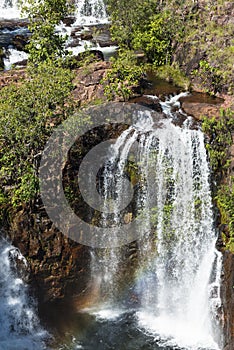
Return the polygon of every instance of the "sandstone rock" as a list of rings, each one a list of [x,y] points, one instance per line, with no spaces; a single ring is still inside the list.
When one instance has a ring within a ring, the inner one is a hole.
[[[69,17],[65,17],[63,20],[63,22],[66,26],[70,26],[75,23],[76,19],[76,17],[74,16],[67,16]]]
[[[224,350],[233,350],[234,338],[234,280],[234,255],[228,251],[223,252],[223,270],[221,290],[221,295],[223,303],[224,319],[223,318],[224,340]]]
[[[0,89],[5,86],[12,82],[18,83],[21,80],[19,79],[25,78],[25,76],[26,74],[24,69],[23,68],[21,69],[16,69],[4,72],[3,71],[0,75]]]
[[[84,32],[80,34],[80,36],[81,40],[91,40],[93,37],[92,33],[88,32]]]
[[[143,106],[147,107],[161,113],[162,112],[162,108],[159,102],[159,99],[154,99],[154,100],[145,96],[140,96],[142,97],[137,97],[130,100],[130,102],[139,104]]]
[[[35,207],[33,212],[26,208],[15,214],[9,232],[9,236],[15,246],[19,248],[28,261],[30,268],[30,280],[35,292],[39,298],[39,302],[43,304],[49,301],[53,301],[70,296],[71,288],[73,289],[73,294],[80,294],[86,285],[89,273],[88,268],[90,258],[88,248],[73,241],[64,236],[52,225],[43,208],[38,211]],[[40,222],[37,221],[40,217]],[[43,232],[41,229],[43,226]]]
[[[220,95],[220,97],[212,97],[208,95],[204,94],[199,94],[199,97],[189,98],[183,98],[181,99],[182,105],[182,109],[189,115],[191,115],[197,119],[200,119],[205,116],[212,118],[213,117],[219,117],[221,108],[234,108],[234,97],[232,96],[224,95]]]
[[[76,87],[73,92],[73,94],[77,100],[81,102],[81,103],[85,103],[89,102],[94,99],[101,99],[106,100],[104,93],[104,89],[100,82],[104,77],[107,71],[110,67],[110,64],[107,62],[97,62],[88,67],[86,71],[85,69],[81,68],[76,71],[76,77],[74,81]]]
[[[26,45],[28,42],[28,37],[26,36],[21,35],[18,35],[14,36],[12,40],[12,44],[17,50],[22,51],[24,50]]]
[[[0,24],[0,29],[3,29],[14,30],[18,28],[27,27],[29,22],[28,19],[1,19]]]

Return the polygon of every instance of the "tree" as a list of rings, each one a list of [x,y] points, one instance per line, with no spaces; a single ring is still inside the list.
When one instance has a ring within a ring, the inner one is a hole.
[[[30,70],[26,79],[17,85],[13,83],[1,89],[0,106],[0,147],[1,151],[0,160],[0,183],[1,187],[0,196],[0,206],[11,205],[18,205],[21,203],[25,203],[35,198],[38,191],[38,178],[37,174],[40,158],[40,154],[43,149],[46,142],[54,127],[72,113],[73,109],[73,102],[68,99],[73,88],[72,80],[74,75],[67,69],[59,67],[51,61],[47,61],[39,64],[36,70]]]
[[[132,45],[136,49],[140,49],[144,50],[148,58],[148,60],[158,66],[170,63],[171,53],[171,45],[173,37],[173,25],[174,19],[169,11],[165,11],[158,14],[153,15],[150,20],[143,30],[137,29],[134,36]]]
[[[135,32],[138,30],[142,30],[147,24],[152,15],[157,11],[157,2],[154,0],[107,0],[107,10],[111,17],[112,22],[111,29],[112,38],[117,41],[121,48],[125,48],[132,49],[132,42],[134,38]]]
[[[40,1],[28,0],[21,0],[22,12],[29,18],[29,28],[32,33],[29,44],[26,46],[29,53],[29,59],[33,64],[51,58],[56,59],[62,57],[67,54],[65,47],[65,43],[67,38],[56,31],[56,26],[58,26],[65,17],[73,11],[73,7],[69,1],[63,0],[44,0]]]

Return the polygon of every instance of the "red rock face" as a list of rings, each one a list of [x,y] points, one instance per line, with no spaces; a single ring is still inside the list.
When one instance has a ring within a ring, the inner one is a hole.
[[[221,295],[223,304],[224,318],[223,323],[224,321],[224,343],[223,350],[234,350],[234,255],[226,250],[223,255],[223,273],[222,280]]]
[[[79,295],[86,287],[89,277],[89,261],[90,257],[88,247],[79,244],[69,239],[56,229],[47,216],[42,206],[36,207],[30,210],[26,208],[15,214],[12,219],[12,223],[9,234],[13,244],[20,249],[22,253],[28,260],[30,269],[30,281],[34,291],[38,298],[40,304],[68,298],[73,295]]]

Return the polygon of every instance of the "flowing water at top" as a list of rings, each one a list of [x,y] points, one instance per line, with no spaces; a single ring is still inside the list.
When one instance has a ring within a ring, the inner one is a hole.
[[[76,18],[76,24],[80,25],[84,24],[88,24],[107,23],[108,21],[106,10],[103,0],[78,0],[75,4],[76,8],[75,12]],[[20,12],[18,4],[18,0],[0,0],[0,18],[11,19],[20,18]]]
[[[95,48],[103,52],[104,56],[108,56],[116,47],[107,47],[101,48],[98,43],[95,44],[87,40],[80,40],[78,45],[73,45],[71,34],[72,30],[77,27],[81,27],[80,31],[76,31],[76,35],[80,34],[84,31],[89,30],[88,26],[92,26],[109,23],[109,21],[103,0],[83,0],[75,2],[75,11],[74,13],[75,21],[70,27],[61,22],[59,26],[56,27],[56,31],[63,35],[67,35],[68,39],[66,45],[69,51],[76,55],[86,50],[87,47]],[[19,6],[18,0],[0,0],[0,19],[18,19],[22,18]],[[10,46],[7,51],[7,58],[4,59],[5,69],[10,69],[12,65],[25,59],[29,56],[23,51],[19,51]],[[25,28],[18,28],[11,32],[7,29],[2,30],[2,32],[7,31],[9,35],[19,34],[24,35]]]
[[[1,18],[8,19],[13,19],[20,18],[20,11],[18,5],[18,0],[0,0],[0,20]]]
[[[108,17],[106,11],[105,5],[103,1],[104,0],[80,0],[82,1],[78,1],[77,5],[76,18],[76,24],[80,25],[83,24],[87,25],[92,24],[104,23],[108,23]]]

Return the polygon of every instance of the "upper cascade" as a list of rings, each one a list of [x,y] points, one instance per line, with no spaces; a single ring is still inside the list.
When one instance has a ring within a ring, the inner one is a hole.
[[[77,0],[75,3],[75,14],[76,20],[74,25],[91,25],[108,23],[108,17],[106,12],[106,8],[103,0],[80,0],[82,1]],[[0,19],[19,19],[21,16],[21,12],[20,12],[18,0],[0,0]]]
[[[0,19],[19,19],[20,17],[20,10],[18,6],[18,0],[0,0]]]
[[[104,3],[103,0],[80,0],[82,1],[78,1],[77,5],[76,16],[76,20],[75,25],[88,25],[101,24],[108,23],[108,17],[106,12],[106,8]]]

